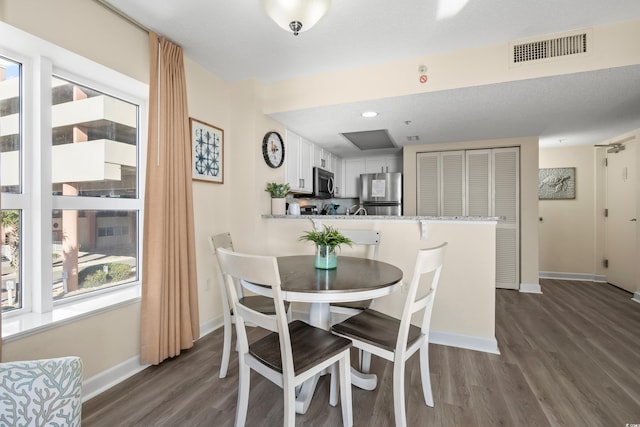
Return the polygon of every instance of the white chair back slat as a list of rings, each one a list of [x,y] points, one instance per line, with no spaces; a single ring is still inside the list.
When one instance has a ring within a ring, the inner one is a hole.
[[[352,240],[352,244],[357,245],[366,245],[372,248],[372,254],[368,256],[371,259],[378,260],[378,251],[380,243],[381,237],[381,232],[377,230],[346,230],[339,230],[344,236]]]

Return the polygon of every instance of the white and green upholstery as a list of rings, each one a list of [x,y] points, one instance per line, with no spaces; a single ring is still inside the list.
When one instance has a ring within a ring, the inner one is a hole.
[[[61,358],[0,363],[0,425],[15,426],[81,426],[81,412],[82,362],[79,357],[64,357]]]

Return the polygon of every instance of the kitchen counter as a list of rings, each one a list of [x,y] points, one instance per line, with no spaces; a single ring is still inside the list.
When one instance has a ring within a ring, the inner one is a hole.
[[[480,216],[387,216],[365,215],[276,215],[264,214],[261,218],[268,219],[286,219],[295,220],[299,219],[318,220],[353,220],[357,221],[368,220],[399,221],[443,221],[466,222],[477,222],[498,221],[505,218],[492,216],[488,217]]]

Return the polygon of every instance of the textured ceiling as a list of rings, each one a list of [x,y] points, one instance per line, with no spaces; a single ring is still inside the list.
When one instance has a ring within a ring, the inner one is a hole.
[[[186,55],[225,80],[233,81],[253,78],[269,82],[422,56],[623,21],[640,19],[640,1],[636,0],[465,0],[334,0],[328,14],[314,28],[295,37],[281,29],[266,16],[258,0],[213,1],[209,0],[104,0],[144,25],[184,46]],[[565,145],[597,143],[640,126],[640,66],[452,90],[330,107],[274,114],[274,118],[310,140],[344,156],[360,155],[359,151],[340,134],[346,132],[387,129],[396,145],[522,136],[541,136],[541,146],[556,146],[561,139]],[[366,108],[381,112],[378,117],[367,122],[359,116]],[[418,136],[418,141],[408,141],[406,136]],[[445,8],[458,5],[459,12]]]

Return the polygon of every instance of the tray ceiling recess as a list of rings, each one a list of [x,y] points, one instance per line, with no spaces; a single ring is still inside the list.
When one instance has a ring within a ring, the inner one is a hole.
[[[391,139],[388,130],[384,129],[382,130],[376,130],[341,133],[344,137],[361,150],[370,150],[379,149],[398,148]]]

